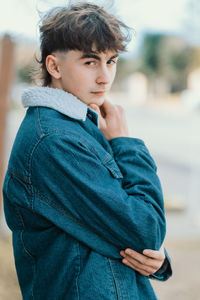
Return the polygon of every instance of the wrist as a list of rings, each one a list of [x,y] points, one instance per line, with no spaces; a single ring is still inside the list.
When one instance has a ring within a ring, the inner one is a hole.
[[[118,134],[110,136],[106,139],[109,141],[116,138],[129,138],[129,135],[127,134],[119,134],[117,135]]]
[[[108,140],[110,141],[111,139],[125,137],[129,137],[129,135],[128,131],[124,131],[118,132],[120,131],[116,132],[111,131],[109,132],[106,133],[106,131],[104,134],[107,139]]]

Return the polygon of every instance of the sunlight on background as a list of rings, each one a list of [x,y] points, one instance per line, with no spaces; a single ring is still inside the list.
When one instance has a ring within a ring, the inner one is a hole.
[[[166,247],[171,257],[174,271],[174,276],[166,283],[152,282],[160,299],[186,299],[195,300],[200,298],[199,287],[199,269],[200,233],[200,141],[199,137],[200,115],[200,2],[196,0],[178,0],[174,1],[150,0],[131,0],[101,1],[92,1],[98,4],[104,3],[105,8],[119,16],[126,24],[132,28],[132,40],[126,54],[121,55],[118,66],[118,73],[110,96],[111,102],[120,104],[125,107],[131,136],[140,138],[144,140],[156,162],[163,189],[166,210],[167,228]],[[12,84],[9,93],[9,108],[6,120],[6,126],[5,143],[1,142],[1,147],[4,147],[4,169],[5,169],[15,135],[25,112],[21,104],[21,93],[27,87],[34,84],[30,75],[32,70],[36,67],[35,56],[38,52],[39,44],[39,33],[38,28],[39,14],[54,6],[66,5],[66,1],[6,0],[0,12],[0,47],[5,34],[9,35],[14,48],[14,59],[12,71]],[[19,289],[17,284],[12,254],[10,234],[4,222],[1,223],[0,235],[0,299],[20,299]]]

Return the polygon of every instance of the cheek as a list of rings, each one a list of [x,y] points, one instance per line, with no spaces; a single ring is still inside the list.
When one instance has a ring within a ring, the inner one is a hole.
[[[114,81],[116,73],[116,64],[112,70],[111,74],[112,82]]]
[[[87,70],[80,68],[78,68],[73,71],[69,74],[72,74],[72,77],[71,77],[73,81],[76,85],[77,90],[83,90],[88,88],[86,87],[90,87],[91,83],[91,76],[90,72],[87,72]]]

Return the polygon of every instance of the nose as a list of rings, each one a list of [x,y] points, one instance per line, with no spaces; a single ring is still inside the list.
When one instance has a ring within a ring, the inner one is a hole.
[[[101,84],[109,84],[111,79],[111,75],[108,69],[107,65],[103,66],[102,65],[98,72],[96,80],[96,83]]]

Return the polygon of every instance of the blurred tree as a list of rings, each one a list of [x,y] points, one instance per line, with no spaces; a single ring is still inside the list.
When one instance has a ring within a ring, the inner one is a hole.
[[[172,92],[180,91],[186,88],[187,88],[187,78],[191,68],[191,60],[193,52],[193,49],[189,47],[186,47],[181,53],[174,53],[171,59],[171,79],[171,88]]]
[[[186,41],[179,37],[173,36],[167,36],[159,34],[153,34],[147,33],[144,38],[141,48],[140,55],[140,62],[139,71],[143,72],[149,79],[151,88],[153,88],[155,92],[168,92],[177,92],[186,88],[187,75],[191,67],[191,61],[193,50]],[[161,85],[164,89],[159,89]]]
[[[161,75],[160,72],[160,47],[162,42],[163,36],[164,35],[158,34],[145,34],[142,45],[140,55],[140,71],[147,75],[147,76],[151,78],[155,76]]]
[[[138,63],[136,60],[132,59],[126,59],[122,57],[120,57],[117,64],[117,70],[115,80],[113,85],[112,90],[121,91],[126,89],[126,85],[124,83],[126,78],[135,71],[136,71],[138,67]]]
[[[19,68],[17,74],[18,83],[19,82],[23,82],[31,84],[33,80],[33,64],[29,64]]]

